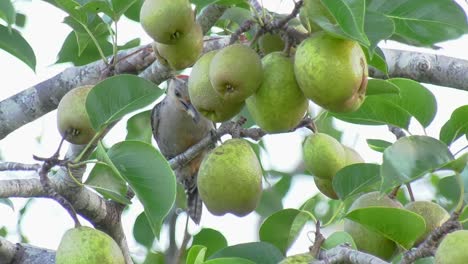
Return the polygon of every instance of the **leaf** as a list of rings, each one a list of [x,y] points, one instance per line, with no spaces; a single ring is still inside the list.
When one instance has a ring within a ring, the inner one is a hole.
[[[383,125],[388,124],[403,128],[408,128],[411,117],[409,113],[396,104],[387,100],[381,96],[370,96],[366,97],[364,102],[359,109],[353,112],[349,113],[330,113],[335,117],[344,121],[357,124],[368,125]]]
[[[112,8],[115,13],[114,21],[118,21],[123,14],[131,7],[136,3],[140,1],[138,0],[111,0],[112,6]]]
[[[386,16],[381,13],[367,10],[365,14],[364,29],[366,35],[370,43],[369,50],[371,55],[373,55],[374,50],[377,46],[378,43],[382,40],[388,39],[394,33],[395,29],[395,25],[392,19]]]
[[[368,207],[356,209],[350,212],[345,217],[380,233],[389,239],[396,242],[404,248],[409,249],[414,243],[425,231],[425,221],[421,216],[405,209],[382,207]]]
[[[347,36],[359,42],[366,47],[370,45],[369,41],[364,33],[365,2],[365,0],[320,0],[323,4],[330,12],[334,17],[343,33]],[[337,34],[339,32],[335,29],[331,28],[329,25],[323,24],[319,22],[318,24],[326,31]]]
[[[319,131],[333,137],[337,140],[341,142],[341,140],[343,132],[335,127],[335,122],[334,117],[328,114],[328,112],[322,112],[317,115],[321,117],[317,119],[315,119],[315,125],[318,131]]]
[[[465,206],[460,215],[458,221],[460,221],[460,222],[465,230],[468,229],[468,206]]]
[[[378,79],[369,79],[367,85],[366,96],[376,95],[383,94],[399,94],[400,90],[398,86],[386,80]]]
[[[68,25],[73,29],[76,40],[78,47],[78,56],[80,56],[83,52],[89,45],[93,46],[97,49],[96,44],[102,49],[104,49],[100,42],[104,43],[108,42],[109,31],[108,26],[100,17],[96,15],[89,16],[89,21],[86,25],[77,21],[71,17],[66,17],[63,22]],[[93,38],[96,39],[97,44],[93,40]],[[103,50],[104,55],[106,55]]]
[[[290,175],[284,174],[279,181],[269,188],[263,190],[259,204],[256,208],[256,212],[260,214],[261,216],[266,217],[274,213],[275,212],[283,209],[282,200],[288,191],[291,185],[291,180],[292,180]],[[266,172],[269,174],[272,172]]]
[[[93,168],[90,173],[85,183],[86,185],[91,187],[100,193],[104,198],[113,200],[122,204],[128,205],[132,203],[126,196],[127,191],[127,187],[125,182],[120,176],[115,174],[112,168],[108,164],[97,163]]]
[[[357,163],[345,167],[338,171],[332,180],[333,188],[337,194],[340,200],[344,200],[349,197],[361,192],[364,192],[377,189],[381,181],[380,174],[380,166],[376,164],[364,163]]]
[[[367,139],[366,141],[369,147],[374,150],[380,152],[384,152],[386,148],[387,148],[393,144],[390,142],[378,139]]]
[[[133,226],[133,236],[138,243],[144,246],[149,250],[152,246],[155,237],[151,229],[151,227],[146,216],[144,212],[142,212],[137,217]]]
[[[124,141],[114,145],[109,149],[108,154],[113,163],[131,187],[142,204],[151,227],[155,236],[159,236],[160,231],[163,219],[167,216],[175,201],[176,195],[176,181],[174,173],[164,156],[152,146],[140,141]]]
[[[224,248],[213,254],[209,259],[212,259],[228,257],[237,257],[247,259],[253,261],[254,263],[271,264],[276,264],[282,260],[284,256],[277,248],[272,245],[268,243],[262,242],[252,242],[250,243],[239,244]]]
[[[165,262],[165,257],[163,253],[159,252],[157,252],[149,251],[146,256],[145,260],[144,260],[143,264],[164,264]]]
[[[115,21],[116,14],[113,9],[111,5],[108,1],[94,1],[86,3],[80,9],[88,13],[98,14],[100,13],[104,13]]]
[[[217,258],[219,259],[215,259],[209,260],[203,263],[210,264],[255,264],[255,263],[249,260],[241,258]]]
[[[300,211],[305,211],[313,215],[316,220],[320,220],[322,224],[323,223],[328,223],[332,220],[333,223],[340,218],[336,218],[337,210],[341,209],[342,202],[339,200],[332,200],[320,193],[316,194],[316,195],[309,199],[300,206]]]
[[[441,128],[439,137],[441,141],[442,141],[448,145],[450,145],[456,140],[464,135],[467,135],[468,131],[468,105],[465,105],[458,108],[453,111],[450,118]]]
[[[462,173],[463,170],[467,167],[468,163],[468,153],[464,153],[464,154],[454,160],[451,161],[445,164],[441,167],[440,166],[440,170],[452,170],[458,173]]]
[[[380,0],[367,0],[368,10],[382,13],[393,19],[395,26],[395,33],[392,38],[398,41],[414,45],[418,45],[429,46],[442,41],[458,38],[465,33],[468,32],[468,28],[466,16],[462,8],[455,1],[449,0],[396,0],[392,1]]]
[[[397,104],[418,120],[419,123],[425,127],[426,127],[431,123],[434,118],[437,111],[437,103],[434,95],[425,87],[419,83],[415,81],[409,79],[401,78],[395,78],[393,79],[387,80],[399,87],[400,91],[400,97],[392,95],[387,98]]]
[[[151,144],[152,140],[152,129],[150,124],[151,112],[150,110],[142,112],[135,115],[128,119],[127,124],[127,134],[125,140],[139,140]]]
[[[273,214],[264,220],[260,228],[259,233],[259,237],[261,241],[270,243],[276,246],[285,255],[287,251],[297,238],[297,237],[308,220],[311,220],[309,215],[303,212],[296,209],[284,209]]]
[[[96,45],[87,45],[80,55],[77,39],[75,34],[76,33],[72,31],[65,39],[60,51],[59,51],[57,63],[72,62],[74,65],[79,66],[87,64],[97,60],[102,59]],[[97,40],[105,56],[106,55],[110,55],[112,52],[112,45],[107,39],[107,37],[99,37]]]
[[[11,200],[7,198],[0,198],[0,204],[3,204],[9,207],[13,210],[14,210],[14,206]]]
[[[221,249],[227,247],[227,241],[223,234],[218,231],[214,229],[208,228],[203,228],[202,230],[193,237],[193,240],[192,245],[201,245],[206,247],[207,249],[205,255],[207,257],[211,256],[212,254]]]
[[[33,50],[27,41],[21,35],[16,29],[10,29],[0,24],[0,49],[2,49],[24,62],[27,65],[34,71],[36,66],[36,58]]]
[[[324,250],[328,250],[340,245],[347,244],[353,249],[357,249],[356,245],[353,239],[349,233],[342,231],[338,231],[333,233],[328,237],[327,237],[323,244],[321,246]]]
[[[85,10],[82,10],[81,7],[80,3],[77,2],[72,0],[55,0],[56,4],[63,10],[68,13],[71,17],[81,24],[87,25],[87,16]]]
[[[425,136],[409,136],[401,138],[383,152],[383,161],[380,173],[383,180],[381,190],[384,191],[402,184],[408,183],[423,176],[428,172],[435,170],[455,158],[452,155],[445,144],[431,137]]]
[[[151,82],[137,76],[128,74],[123,74],[108,78],[95,85],[88,94],[86,102],[86,108],[89,115],[92,126],[97,131],[103,128],[127,114],[145,106],[155,101],[155,100],[164,92]]]
[[[388,73],[388,68],[383,51],[377,46],[372,53],[369,49],[365,47],[362,47],[367,60],[368,66],[372,66],[376,68],[378,70],[387,75]]]
[[[240,7],[245,9],[249,9],[249,5],[246,0],[191,0],[192,4],[196,5],[196,7],[197,13],[201,11],[202,9],[211,4],[225,5],[232,6]]]
[[[11,0],[3,0],[1,1],[0,2],[0,18],[7,22],[8,27],[11,29],[11,25],[15,24],[16,16],[16,12]]]
[[[131,20],[136,21],[134,22],[139,22],[140,18],[139,19],[141,7],[144,1],[145,0],[137,0],[134,4],[129,7],[124,13],[125,16]]]
[[[191,247],[187,255],[186,264],[199,264],[204,263],[205,257],[206,247],[198,245],[195,245]]]

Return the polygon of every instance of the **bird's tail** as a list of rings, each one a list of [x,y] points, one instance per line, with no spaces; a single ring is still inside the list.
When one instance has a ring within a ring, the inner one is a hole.
[[[187,203],[188,213],[191,219],[197,224],[199,224],[201,219],[202,211],[202,201],[199,195],[198,190],[196,186],[192,186],[194,187],[187,189]]]

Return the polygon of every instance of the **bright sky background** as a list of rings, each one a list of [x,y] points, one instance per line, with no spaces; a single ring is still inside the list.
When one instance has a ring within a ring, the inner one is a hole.
[[[33,48],[37,58],[36,74],[16,58],[0,50],[0,63],[2,86],[0,90],[0,99],[2,100],[58,73],[71,65],[65,64],[53,65],[64,39],[71,30],[68,26],[62,23],[65,13],[42,1],[16,1],[15,5],[18,10],[28,16],[26,26],[21,32]],[[60,139],[56,126],[56,115],[55,111],[36,121],[22,127],[0,142],[0,152],[6,161],[33,163],[32,155],[49,156],[54,152]],[[22,226],[24,232],[33,244],[40,247],[56,248],[64,231],[73,226],[71,219],[57,203],[38,198],[30,208]],[[219,230],[226,236],[230,245],[239,243],[255,241],[257,237],[258,226],[255,225],[259,217],[254,213],[242,218],[229,215],[218,217],[210,216],[205,209],[202,221],[203,226]],[[271,160],[263,160],[265,164],[279,170],[288,170],[295,167],[301,157],[301,142],[304,131],[295,133],[283,134],[264,137]],[[369,149],[365,141],[368,137],[394,141],[393,135],[388,132],[384,126],[376,127],[366,127],[337,122],[337,126],[345,131],[343,143],[356,149],[369,162],[381,162],[381,155]],[[427,130],[428,135],[438,136],[441,125],[447,120],[454,109],[468,103],[468,93],[441,87],[426,85],[437,97],[438,111],[435,121]],[[296,177],[290,192],[283,201],[285,208],[292,207],[296,208],[317,192],[311,177]],[[468,59],[468,36],[441,44],[442,49],[428,52]],[[145,34],[139,24],[123,20],[119,25],[119,42],[123,43],[136,37],[142,37],[142,43],[149,43],[150,39]],[[135,218],[143,209],[139,204],[135,203],[124,219],[125,230],[133,253],[140,250],[131,236],[131,228]],[[11,232],[16,228],[17,213],[0,204],[0,227],[6,225]],[[292,1],[264,0],[265,6],[271,10],[285,13],[293,7]],[[313,226],[307,226],[290,253],[306,252],[309,243],[306,232],[313,231]],[[109,144],[123,140],[125,135],[125,122],[121,121],[113,130],[105,141]],[[385,47],[419,50],[393,42],[379,45]],[[459,140],[451,150],[456,151],[466,145],[466,141]],[[423,134],[417,125],[409,130],[414,134]],[[422,199],[428,196],[428,192],[418,192],[416,198]],[[15,200],[15,205],[18,210],[24,203],[24,199]],[[459,4],[467,11],[468,7],[465,1],[459,0]],[[15,234],[8,237],[13,242],[17,241]],[[0,177],[5,178],[8,174],[2,173]],[[40,135],[41,141],[37,140]]]

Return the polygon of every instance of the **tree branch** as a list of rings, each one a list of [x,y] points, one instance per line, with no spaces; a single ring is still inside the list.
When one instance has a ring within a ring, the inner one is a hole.
[[[11,263],[47,264],[51,263],[55,263],[55,251],[50,250],[36,247],[26,244],[21,243],[14,244],[1,237],[0,238],[0,263],[8,264]]]
[[[312,260],[311,264],[336,264],[340,263],[359,264],[390,264],[382,260],[375,256],[352,249],[347,246],[341,245],[326,251],[321,252],[320,257],[321,260],[313,261]]]

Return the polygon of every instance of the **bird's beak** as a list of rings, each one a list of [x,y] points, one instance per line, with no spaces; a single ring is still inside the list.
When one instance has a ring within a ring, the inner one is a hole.
[[[186,111],[192,118],[195,123],[199,123],[198,122],[200,118],[200,114],[196,109],[191,103],[189,100],[189,102],[181,101]]]

